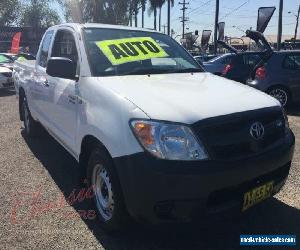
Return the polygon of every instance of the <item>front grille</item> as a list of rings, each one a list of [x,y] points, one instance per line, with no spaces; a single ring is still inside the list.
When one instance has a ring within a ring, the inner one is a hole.
[[[240,158],[258,153],[273,145],[283,138],[285,133],[285,120],[281,108],[268,108],[252,111],[242,112],[233,114],[210,118],[200,121],[191,126],[197,135],[203,142],[207,148],[211,158],[218,159],[225,159]],[[261,122],[264,127],[264,137],[259,140],[253,138],[250,133],[250,126],[256,122]]]
[[[12,72],[5,72],[0,74],[2,74],[2,75],[8,78],[11,78],[12,76]]]

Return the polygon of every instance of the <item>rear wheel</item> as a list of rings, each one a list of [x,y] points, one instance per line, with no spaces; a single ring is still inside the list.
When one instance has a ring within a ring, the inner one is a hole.
[[[268,91],[268,94],[277,99],[281,104],[284,107],[288,106],[291,100],[290,95],[288,90],[282,87],[278,86],[273,88]]]
[[[121,229],[125,224],[127,217],[125,206],[123,200],[122,193],[117,175],[113,166],[113,163],[110,157],[103,148],[97,147],[91,154],[88,164],[87,175],[88,187],[93,187],[93,193],[94,191],[93,199],[97,212],[99,218],[103,228],[110,231],[116,231]]]

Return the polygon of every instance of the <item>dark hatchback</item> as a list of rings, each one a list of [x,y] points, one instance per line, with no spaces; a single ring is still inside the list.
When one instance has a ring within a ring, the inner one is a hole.
[[[240,52],[237,54],[233,54],[230,59],[228,63],[224,66],[224,68],[222,72],[222,76],[232,80],[237,81],[242,83],[246,83],[250,75],[254,68],[262,58],[264,54],[264,52],[251,51],[248,52]]]
[[[248,85],[255,88],[265,92],[269,94],[279,100],[283,106],[286,106],[292,102],[300,102],[300,51],[293,50],[295,51],[289,50],[291,51],[275,51],[255,69],[251,79],[247,81]]]

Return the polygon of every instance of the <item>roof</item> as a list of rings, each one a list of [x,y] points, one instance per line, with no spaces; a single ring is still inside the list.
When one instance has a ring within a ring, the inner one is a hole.
[[[84,24],[76,23],[65,23],[61,24],[50,27],[50,29],[54,29],[56,28],[68,26],[74,28],[75,30],[79,30],[81,28],[100,28],[126,30],[144,31],[146,32],[161,33],[157,31],[149,29],[132,27],[128,26],[120,25],[116,25],[97,23],[88,23]]]

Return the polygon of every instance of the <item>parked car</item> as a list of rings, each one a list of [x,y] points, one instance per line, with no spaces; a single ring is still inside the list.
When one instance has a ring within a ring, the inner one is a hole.
[[[6,54],[2,53],[0,53],[0,67],[5,67],[10,69],[11,70],[13,69],[13,65],[14,59],[10,56]]]
[[[226,53],[226,54],[221,55],[214,58],[206,62],[203,62],[203,66],[206,71],[212,73],[216,75],[222,75],[223,72],[225,68],[231,61],[235,54],[230,53]]]
[[[4,88],[8,88],[13,86],[12,74],[12,70],[8,69],[10,68],[0,66],[0,89]]]
[[[28,53],[20,53],[16,55],[16,56],[17,61],[18,59],[23,58],[26,60],[36,60],[36,59],[35,55]]]
[[[153,31],[128,27],[98,24],[62,24],[48,29],[42,40],[35,64],[31,61],[15,61],[14,76],[19,104],[20,119],[24,122],[25,136],[36,136],[41,125],[77,160],[79,169],[85,174],[102,226],[109,229],[116,229],[123,225],[124,218],[128,215],[138,220],[155,223],[175,221],[190,221],[199,216],[207,218],[223,211],[243,212],[278,192],[284,184],[289,172],[293,155],[295,139],[281,105],[276,99],[250,87],[204,72],[191,55],[169,36]]]
[[[252,79],[248,80],[247,84],[250,86],[265,92],[278,99],[283,106],[287,106],[289,104],[293,101],[298,102],[300,101],[300,51],[294,50],[289,51],[274,51],[271,56],[266,59],[263,63],[256,68],[255,73]]]
[[[17,60],[23,59],[28,60],[34,60],[37,58],[34,55],[27,53],[11,54],[13,53],[0,53],[0,65],[1,63],[1,57],[2,59],[2,60],[6,60],[8,61],[5,66],[9,66],[7,67],[12,68],[13,62]]]
[[[246,35],[256,42],[257,46],[263,50],[256,52],[236,52],[230,63],[226,66],[222,75],[228,78],[246,83],[250,86],[265,92],[274,97],[285,107],[293,101],[300,102],[300,51],[295,50],[275,51],[269,44],[263,34],[255,31],[247,31]]]
[[[232,80],[240,82],[245,84],[249,78],[249,76],[259,61],[260,61],[264,54],[264,52],[258,51],[247,51],[245,52],[238,52],[240,53],[234,55],[230,58],[228,63],[224,66],[222,73],[222,76]]]
[[[252,52],[244,51],[239,51],[230,45],[225,43],[224,41],[218,41],[219,44],[230,52],[216,57],[202,64],[206,71],[210,72],[216,75],[220,75],[229,79],[243,83],[244,83],[248,80],[251,73],[256,64],[261,60],[261,56],[265,53],[261,51],[250,51]]]
[[[203,63],[208,61],[216,57],[218,55],[209,55],[211,54],[207,55],[194,56],[194,58],[198,63],[203,64]]]

